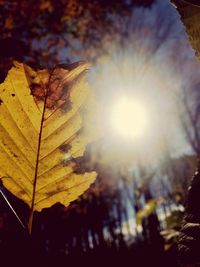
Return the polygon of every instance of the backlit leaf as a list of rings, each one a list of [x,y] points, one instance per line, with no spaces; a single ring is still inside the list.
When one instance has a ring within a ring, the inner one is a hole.
[[[5,187],[16,196],[28,204],[33,211],[40,211],[44,208],[49,207],[58,202],[62,203],[66,206],[86,190],[96,177],[96,172],[91,172],[79,171],[80,167],[77,159],[83,155],[87,144],[96,139],[98,135],[96,122],[94,114],[96,109],[93,94],[85,79],[85,72],[88,68],[88,64],[82,63],[66,66],[58,67],[52,70],[42,70],[36,71],[24,64],[16,62],[9,72],[5,81],[0,86],[0,176]]]

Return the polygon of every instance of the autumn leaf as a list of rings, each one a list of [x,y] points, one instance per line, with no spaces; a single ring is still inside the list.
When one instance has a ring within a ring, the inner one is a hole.
[[[83,154],[87,144],[96,139],[98,135],[96,122],[94,116],[96,108],[93,94],[85,79],[85,72],[88,68],[88,64],[82,63],[66,66],[62,65],[54,69],[50,70],[45,69],[37,71],[33,70],[27,65],[15,62],[6,79],[0,86],[0,176],[5,187],[16,196],[28,204],[31,209],[31,213],[29,221],[29,229],[31,232],[33,212],[49,207],[58,202],[66,206],[84,192],[96,178],[96,172],[86,172],[80,168],[79,159]]]
[[[156,207],[156,200],[152,199],[148,201],[145,205],[143,209],[138,211],[136,215],[136,221],[137,225],[141,225],[142,221],[142,219],[147,217],[153,213],[155,211]]]
[[[181,21],[182,21],[185,27],[186,32],[189,38],[191,44],[196,53],[196,55],[200,60],[200,22],[199,24],[200,18],[200,4],[199,0],[171,0],[175,5],[181,17]]]
[[[163,197],[159,197],[155,199],[150,199],[145,205],[143,209],[139,210],[136,215],[136,223],[137,225],[141,225],[142,223],[142,219],[146,218],[155,212],[157,206],[163,202],[164,201]]]

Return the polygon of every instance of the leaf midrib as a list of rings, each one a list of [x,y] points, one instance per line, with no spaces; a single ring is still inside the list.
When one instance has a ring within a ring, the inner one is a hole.
[[[43,109],[40,126],[40,129],[38,137],[38,143],[36,159],[35,170],[34,178],[33,183],[32,199],[31,204],[31,208],[29,218],[28,229],[29,227],[29,232],[31,235],[32,229],[33,216],[34,210],[35,200],[36,188],[38,172],[39,161],[40,149],[41,145],[41,141],[43,126],[45,116],[46,106],[47,98],[48,94],[48,90],[47,89],[49,85],[49,83],[48,82],[47,88],[43,84],[44,92],[45,92],[44,99],[44,104]],[[49,80],[50,82],[50,79]]]

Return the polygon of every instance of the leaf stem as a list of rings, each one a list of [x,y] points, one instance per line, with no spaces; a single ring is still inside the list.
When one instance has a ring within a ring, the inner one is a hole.
[[[31,204],[31,208],[28,221],[28,231],[31,236],[32,233],[32,228],[33,222],[34,210],[35,198],[36,188],[37,178],[38,170],[39,158],[41,143],[42,132],[44,119],[45,112],[46,108],[46,104],[47,98],[48,90],[46,90],[44,100],[44,105],[42,115],[40,127],[40,130],[38,138],[38,144],[36,160],[35,171],[34,179],[33,184],[32,200]],[[46,89],[45,87],[44,90]]]

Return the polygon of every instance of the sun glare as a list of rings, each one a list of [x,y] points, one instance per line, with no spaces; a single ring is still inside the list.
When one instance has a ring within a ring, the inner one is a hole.
[[[110,116],[112,128],[122,137],[132,139],[141,137],[145,132],[148,123],[148,117],[146,109],[144,105],[138,101],[124,97],[115,102],[111,108],[111,116]]]

